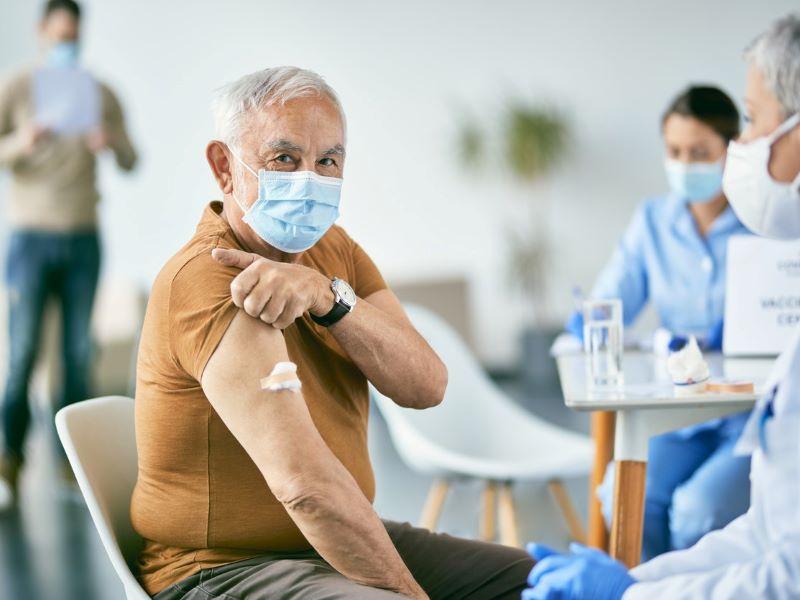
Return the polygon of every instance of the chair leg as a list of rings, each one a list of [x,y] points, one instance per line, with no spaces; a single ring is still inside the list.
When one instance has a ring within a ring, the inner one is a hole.
[[[500,540],[502,544],[515,547],[520,547],[515,509],[513,499],[511,484],[507,482],[501,485],[499,492],[499,512]]]
[[[497,486],[496,482],[489,480],[485,484],[482,494],[482,511],[479,536],[481,540],[488,541],[494,541],[496,534],[496,506]]]
[[[449,481],[442,479],[435,479],[431,485],[420,519],[420,526],[434,532],[437,525],[450,485]]]
[[[586,532],[574,506],[570,499],[562,481],[558,479],[554,479],[549,481],[547,485],[549,490],[561,512],[568,529],[570,537],[575,541],[586,544]]]

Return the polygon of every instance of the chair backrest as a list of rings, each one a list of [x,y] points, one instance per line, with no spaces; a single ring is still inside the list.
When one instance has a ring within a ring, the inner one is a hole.
[[[142,589],[131,572],[131,567],[142,544],[142,538],[133,530],[129,514],[131,497],[137,478],[137,455],[134,428],[134,400],[120,396],[109,396],[76,403],[61,409],[56,416],[57,431],[106,552],[118,576],[122,581],[128,598],[150,598]]]
[[[386,420],[394,441],[404,459],[417,468],[425,469],[419,459],[423,446],[435,445],[441,451],[479,455],[488,458],[506,456],[525,435],[529,435],[534,427],[544,440],[562,434],[558,429],[539,419],[515,403],[490,379],[481,365],[464,342],[449,324],[428,309],[412,304],[404,304],[404,308],[415,327],[437,353],[448,368],[449,378],[444,402],[439,406],[423,411],[404,410],[376,391],[371,392]]]

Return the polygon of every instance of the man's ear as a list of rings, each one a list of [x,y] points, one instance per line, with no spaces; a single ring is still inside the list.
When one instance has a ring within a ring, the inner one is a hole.
[[[206,157],[213,174],[221,191],[225,194],[230,194],[233,189],[233,184],[232,165],[226,150],[226,145],[222,142],[218,140],[213,140],[207,145],[206,152]]]

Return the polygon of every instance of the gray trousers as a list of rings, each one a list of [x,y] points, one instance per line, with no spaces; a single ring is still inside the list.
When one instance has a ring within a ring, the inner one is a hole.
[[[490,543],[463,539],[389,521],[383,522],[400,555],[416,580],[433,600],[518,599],[534,562],[523,550]],[[272,553],[200,571],[155,595],[155,600],[205,600],[209,599],[246,600],[278,599],[307,600],[337,600],[341,599],[374,600],[403,598],[400,594],[355,583],[337,572],[314,551],[297,553]]]

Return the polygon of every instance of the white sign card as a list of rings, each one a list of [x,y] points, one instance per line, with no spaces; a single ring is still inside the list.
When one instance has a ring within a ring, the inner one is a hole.
[[[97,128],[100,123],[101,111],[101,103],[99,87],[94,78],[82,68],[61,68],[43,67],[34,72],[32,82],[32,91],[36,122],[57,134],[66,135],[81,135]]]
[[[723,351],[725,355],[744,356],[776,355],[783,351],[793,339],[800,325],[800,240],[784,241],[766,239],[755,236],[734,236],[729,241],[727,259],[727,273]]]

